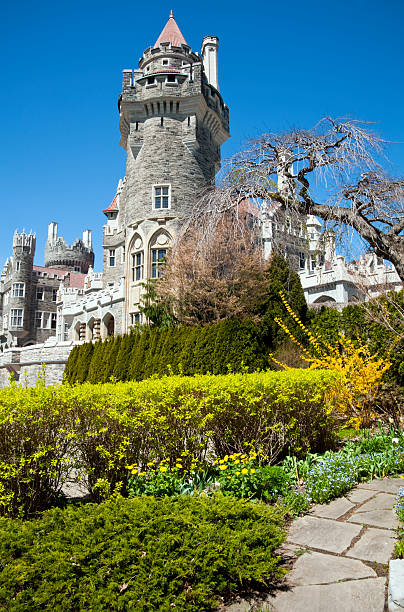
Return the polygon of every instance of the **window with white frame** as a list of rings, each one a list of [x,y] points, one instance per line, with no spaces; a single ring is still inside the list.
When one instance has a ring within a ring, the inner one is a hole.
[[[36,311],[35,316],[35,327],[43,329],[56,329],[57,313],[54,313],[42,311]]]
[[[170,185],[155,185],[153,188],[153,205],[154,209],[168,209],[170,206]]]
[[[316,259],[315,255],[311,255],[311,270],[315,270],[316,266]]]
[[[162,65],[165,66],[169,66],[169,59],[163,59],[162,61]]]
[[[52,290],[52,301],[55,302],[57,301],[57,297],[58,289],[54,288]]]
[[[304,269],[305,267],[305,253],[303,252],[299,252],[299,267],[300,269]]]
[[[42,287],[37,287],[36,290],[36,299],[39,300],[43,300],[44,298],[44,288]]]
[[[160,278],[162,274],[162,265],[167,254],[167,249],[163,248],[152,248],[152,256],[151,267],[152,275],[151,273],[152,278]]]
[[[11,309],[11,327],[22,327],[23,323],[23,309]]]
[[[143,279],[143,251],[139,251],[139,252],[132,254],[132,281],[138,281]]]
[[[133,325],[140,324],[141,322],[141,315],[138,311],[137,313],[131,313],[130,316],[130,324]]]
[[[116,250],[114,249],[109,249],[109,267],[115,267],[116,254]]]
[[[24,297],[25,289],[25,284],[23,283],[14,283],[13,286],[13,297],[17,298],[21,298]]]
[[[125,263],[126,254],[125,247],[124,245],[121,250],[121,263]]]

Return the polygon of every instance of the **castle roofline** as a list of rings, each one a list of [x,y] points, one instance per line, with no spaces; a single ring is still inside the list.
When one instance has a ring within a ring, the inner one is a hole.
[[[158,48],[161,43],[170,43],[174,46],[179,47],[183,44],[188,46],[174,18],[173,11],[171,10],[169,18],[166,24],[156,42],[153,48]]]
[[[49,267],[34,265],[33,266],[33,270],[38,272],[56,275],[60,276],[64,276],[68,274],[69,274],[69,270],[60,269]]]
[[[106,213],[109,212],[118,212],[118,206],[117,204],[118,194],[116,194],[110,205],[105,209],[104,208],[102,212]]]

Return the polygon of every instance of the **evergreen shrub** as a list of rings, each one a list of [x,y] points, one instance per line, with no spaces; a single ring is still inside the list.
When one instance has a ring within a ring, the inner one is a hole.
[[[86,473],[90,490],[96,499],[105,498],[116,492],[126,494],[131,473],[129,467],[135,464],[141,468],[151,461],[167,459],[172,466],[183,451],[201,461],[210,454],[219,457],[236,452],[252,451],[265,453],[270,463],[280,453],[290,452],[321,451],[333,445],[335,425],[330,398],[338,376],[332,371],[289,370],[284,372],[263,372],[215,376],[203,375],[191,377],[172,376],[139,382],[69,385],[29,388],[8,387],[0,391],[0,506],[2,514],[13,516],[19,514],[26,515],[42,508],[60,490],[72,459]],[[46,491],[42,499],[37,493]]]
[[[268,349],[260,327],[250,320],[235,320],[231,319],[215,324],[196,327],[174,327],[164,329],[145,327],[142,331],[136,330],[127,335],[108,339],[103,342],[97,341],[94,345],[87,343],[73,349],[66,365],[64,380],[71,383],[88,381],[92,383],[106,382],[111,378],[118,381],[133,380],[139,381],[152,376],[163,376],[169,373],[178,373],[189,375],[210,373],[215,374],[224,374],[228,372],[253,371],[269,368]]]
[[[243,502],[217,494],[212,497],[180,497],[176,499],[145,497],[105,502],[98,505],[90,504],[48,511],[41,519],[30,521],[0,519],[0,555],[2,566],[0,577],[0,608],[14,611],[71,610],[185,610],[197,612],[218,609],[219,598],[249,587],[265,586],[284,574],[274,553],[284,540],[282,508],[259,503]]]

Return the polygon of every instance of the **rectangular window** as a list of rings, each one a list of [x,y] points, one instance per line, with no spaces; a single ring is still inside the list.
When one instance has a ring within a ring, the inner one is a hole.
[[[166,81],[169,83],[176,83],[177,80],[175,75],[167,75]]]
[[[167,254],[167,249],[152,249],[152,278],[160,278],[162,274],[162,269],[161,267]]]
[[[121,252],[121,263],[125,263],[126,252],[125,251],[125,246],[123,246]]]
[[[311,270],[315,270],[316,266],[316,259],[314,255],[312,255],[311,258]]]
[[[139,252],[132,255],[132,281],[138,281],[142,279],[143,277],[143,252]]]
[[[131,313],[130,315],[130,319],[131,325],[141,324],[141,314],[139,313]]]
[[[154,209],[168,209],[170,204],[170,185],[163,185],[161,186],[154,186],[154,192],[153,196],[154,202]]]
[[[299,267],[300,269],[304,269],[305,267],[305,256],[304,252],[299,252]]]
[[[58,289],[53,288],[52,291],[52,301],[55,302],[57,301],[57,297]]]
[[[163,59],[162,61],[162,65],[164,66],[168,66],[169,64],[169,60],[167,59]]]
[[[21,262],[17,261],[16,264],[16,270],[17,272],[20,271],[21,267]]]
[[[3,330],[7,330],[8,328],[8,315],[6,314],[4,315],[3,316]]]
[[[14,283],[13,286],[13,297],[17,298],[21,297],[20,298],[24,297],[24,290],[25,286],[24,283]]]
[[[109,266],[111,267],[115,267],[115,249],[109,249]]]
[[[40,311],[36,311],[35,316],[35,327],[38,328],[42,328],[43,324],[43,313]]]
[[[37,287],[36,292],[36,299],[39,300],[43,300],[44,298],[44,288],[42,287]]]
[[[11,326],[14,327],[22,327],[23,323],[23,309],[11,309]]]
[[[51,313],[51,329],[56,329],[57,321],[57,313]]]
[[[4,295],[4,303],[6,306],[9,302],[9,299],[10,291],[7,291]]]
[[[149,77],[147,80],[147,84],[149,85],[154,84],[155,80],[155,78],[153,77]]]

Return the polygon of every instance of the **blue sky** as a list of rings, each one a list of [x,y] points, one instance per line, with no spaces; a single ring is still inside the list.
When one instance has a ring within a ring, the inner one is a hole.
[[[392,174],[404,175],[403,68],[403,44],[404,4],[402,0],[342,0],[334,4],[316,0],[254,3],[224,2],[191,3],[182,1],[169,4],[156,0],[152,3],[88,1],[52,4],[48,1],[10,3],[2,7],[0,27],[0,63],[1,71],[0,104],[1,129],[0,172],[2,219],[0,230],[0,264],[11,254],[12,234],[16,228],[33,229],[37,235],[37,264],[43,265],[43,253],[48,223],[53,220],[59,222],[59,232],[70,243],[87,227],[93,230],[97,270],[101,269],[102,210],[112,201],[118,180],[125,174],[125,155],[119,144],[117,100],[121,87],[122,69],[135,67],[143,50],[155,41],[166,22],[171,8],[187,42],[198,52],[204,34],[220,36],[219,77],[221,92],[230,109],[231,139],[222,147],[223,158],[237,152],[245,140],[264,131],[313,126],[324,115],[352,117],[374,122],[373,128],[393,144],[388,148]]]

